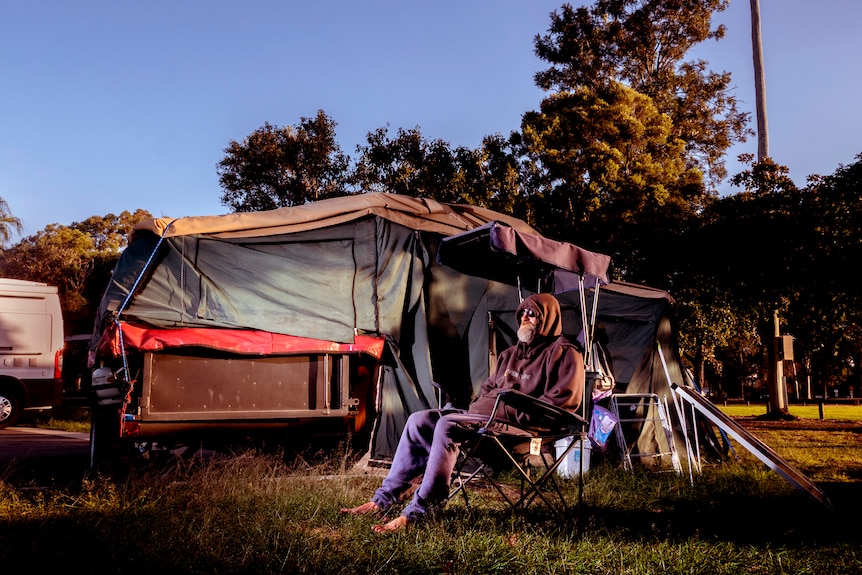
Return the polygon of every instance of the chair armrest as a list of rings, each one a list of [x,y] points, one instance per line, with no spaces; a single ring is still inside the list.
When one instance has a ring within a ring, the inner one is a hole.
[[[540,422],[547,423],[549,427],[558,427],[583,428],[588,425],[587,421],[577,414],[561,408],[519,391],[508,389],[499,392],[492,417],[496,412],[499,404],[504,403]]]

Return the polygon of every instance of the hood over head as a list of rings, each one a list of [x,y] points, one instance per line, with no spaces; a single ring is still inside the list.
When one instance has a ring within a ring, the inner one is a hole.
[[[551,294],[542,293],[532,295],[523,300],[516,310],[516,318],[520,318],[521,312],[526,309],[531,309],[536,312],[538,317],[537,326],[537,335],[547,337],[555,337],[562,334],[562,319],[560,306],[558,300]]]

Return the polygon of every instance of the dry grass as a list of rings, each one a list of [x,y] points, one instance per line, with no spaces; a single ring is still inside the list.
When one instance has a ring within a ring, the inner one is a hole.
[[[429,573],[520,573],[648,574],[657,573],[749,574],[862,573],[861,536],[842,525],[859,517],[861,492],[856,461],[842,452],[858,450],[858,436],[853,423],[817,427],[802,422],[763,422],[753,419],[740,420],[802,471],[819,478],[838,508],[831,512],[800,495],[775,474],[750,460],[710,466],[693,481],[671,473],[623,472],[610,462],[595,466],[587,478],[584,505],[576,525],[560,522],[540,506],[512,517],[491,489],[473,491],[471,511],[458,498],[430,521],[393,537],[371,534],[374,518],[341,517],[339,507],[364,501],[379,484],[380,477],[353,473],[345,453],[288,464],[279,454],[246,451],[230,456],[198,457],[143,463],[86,478],[77,486],[54,490],[33,490],[10,479],[0,483],[0,565],[11,573],[33,568],[94,573]],[[563,486],[571,501],[577,499],[577,482],[568,480]]]

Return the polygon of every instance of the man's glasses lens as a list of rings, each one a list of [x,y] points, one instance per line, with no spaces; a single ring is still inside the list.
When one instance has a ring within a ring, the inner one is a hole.
[[[526,316],[530,318],[536,318],[537,314],[534,310],[530,309],[527,309],[522,311],[519,317],[522,318]]]

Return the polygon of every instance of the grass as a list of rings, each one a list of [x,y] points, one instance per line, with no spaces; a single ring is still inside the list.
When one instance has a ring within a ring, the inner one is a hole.
[[[823,419],[841,421],[862,421],[862,406],[833,404],[823,404]],[[734,404],[722,405],[717,405],[723,412],[732,417],[753,417],[763,415],[767,413],[765,404]],[[820,419],[820,407],[816,405],[804,405],[790,404],[788,410],[791,416],[806,419]]]
[[[74,407],[58,407],[50,410],[32,412],[25,412],[21,417],[18,423],[19,426],[30,426],[47,429],[52,429],[62,431],[89,433],[90,427],[90,414],[88,408]]]
[[[830,511],[799,494],[777,475],[746,456],[723,464],[711,464],[693,480],[671,473],[622,471],[611,461],[595,461],[585,486],[585,502],[576,526],[559,522],[540,505],[512,518],[492,489],[474,490],[469,511],[458,498],[430,521],[393,536],[376,536],[369,530],[375,519],[340,516],[338,508],[363,502],[379,484],[379,476],[355,473],[344,452],[287,463],[282,455],[249,450],[230,455],[143,462],[92,472],[71,485],[42,490],[0,475],[0,564],[11,573],[29,568],[96,573],[417,573],[553,573],[634,575],[659,573],[746,574],[846,574],[862,572],[862,533],[843,527],[857,522],[862,492],[858,462],[861,426],[850,421],[765,421],[742,415],[739,420],[797,467],[821,484],[837,506]],[[563,487],[570,500],[577,500],[577,481],[565,481]]]

